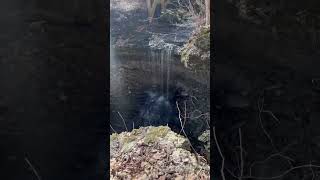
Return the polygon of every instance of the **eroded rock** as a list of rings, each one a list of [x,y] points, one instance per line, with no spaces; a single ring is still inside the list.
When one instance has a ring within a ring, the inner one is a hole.
[[[110,137],[110,171],[111,179],[180,179],[209,179],[209,164],[201,157],[197,158],[196,155],[190,152],[190,146],[187,139],[182,136],[175,133],[167,126],[154,127],[150,126],[148,127],[142,127],[138,129],[135,129],[130,132],[124,132],[120,134],[113,133]]]
[[[190,68],[194,70],[200,71],[202,70],[209,71],[210,65],[210,27],[208,26],[203,26],[191,37],[189,41],[181,50],[181,60],[184,64],[185,66]]]

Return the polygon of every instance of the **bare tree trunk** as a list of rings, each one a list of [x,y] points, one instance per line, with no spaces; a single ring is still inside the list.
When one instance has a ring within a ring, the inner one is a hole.
[[[155,0],[151,2],[151,0],[146,0],[148,11],[148,13],[149,23],[153,23],[152,22],[156,8],[159,2],[158,1],[160,0]]]
[[[206,0],[205,2],[206,10],[206,14],[205,12],[206,16],[206,25],[210,25],[210,0]]]
[[[161,0],[161,9],[162,11],[166,9],[166,7],[170,2],[170,0]]]
[[[155,12],[157,5],[159,5],[160,3],[161,7],[161,11],[165,10],[165,9],[167,5],[170,1],[171,0],[156,0],[150,1],[152,0],[146,0],[148,11],[148,15],[149,21],[151,24],[155,13]]]

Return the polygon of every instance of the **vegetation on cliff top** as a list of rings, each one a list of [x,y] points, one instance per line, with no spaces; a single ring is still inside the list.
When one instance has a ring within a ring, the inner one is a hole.
[[[185,66],[194,70],[195,71],[209,71],[210,63],[210,26],[202,26],[197,30],[196,30],[189,40],[181,50],[181,60],[184,64]]]

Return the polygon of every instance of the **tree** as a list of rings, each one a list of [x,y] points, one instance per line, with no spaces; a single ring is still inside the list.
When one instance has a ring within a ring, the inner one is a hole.
[[[167,5],[170,1],[171,0],[146,0],[148,11],[149,22],[151,23],[153,19],[156,8],[160,3],[161,6],[161,11],[165,9]]]
[[[210,25],[210,0],[205,0],[206,11],[205,9],[206,13],[205,11],[206,17],[206,25]]]

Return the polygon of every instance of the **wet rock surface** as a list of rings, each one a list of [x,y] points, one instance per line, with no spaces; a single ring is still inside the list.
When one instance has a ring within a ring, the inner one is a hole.
[[[153,122],[157,125],[164,125],[168,124],[171,128],[175,127],[175,131],[180,131],[181,127],[178,117],[178,113],[176,101],[179,103],[182,113],[184,113],[185,108],[190,119],[185,123],[188,136],[193,137],[197,139],[201,132],[209,127],[207,122],[210,122],[208,118],[210,106],[208,97],[210,93],[209,88],[208,74],[199,75],[188,70],[181,64],[179,59],[171,59],[172,57],[163,60],[163,65],[157,57],[151,61],[152,57],[140,51],[135,51],[135,53],[129,53],[129,55],[122,55],[119,51],[117,58],[118,64],[111,64],[111,89],[110,93],[111,97],[111,125],[116,129],[123,132],[125,128],[117,112],[120,111],[125,120],[130,119],[128,127],[131,128],[134,122],[136,127],[141,125],[145,126],[154,124],[150,122]],[[157,52],[154,56],[159,57],[166,57],[165,52]],[[186,108],[183,102],[186,101]]]
[[[172,21],[165,22],[163,17],[159,19],[155,18],[153,22],[149,23],[148,17],[147,6],[144,0],[139,0],[134,2],[126,0],[111,0],[111,13],[110,20],[111,44],[116,47],[137,48],[143,48],[164,49],[173,49],[176,54],[178,54],[181,47],[188,39],[192,32],[194,28],[194,23],[192,23],[191,19],[182,20],[178,22],[170,22]],[[171,11],[176,13],[178,12],[174,9]],[[179,13],[185,13],[184,11]]]
[[[124,132],[120,134],[113,133],[110,137],[111,141],[110,148],[110,169],[111,179],[164,179],[209,179],[209,167],[205,159],[190,152],[190,146],[187,139],[171,131],[169,127],[165,126],[156,127],[150,126],[148,127],[142,127],[138,129],[134,129],[130,132]]]

